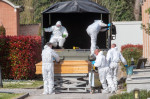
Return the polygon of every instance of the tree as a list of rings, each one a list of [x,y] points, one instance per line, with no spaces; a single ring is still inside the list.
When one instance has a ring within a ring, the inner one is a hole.
[[[140,20],[140,12],[139,8],[140,10],[139,0],[91,0],[107,8],[110,12],[112,17],[112,21],[127,21]],[[71,0],[9,0],[18,5],[21,5],[25,7],[24,11],[20,13],[20,23],[23,24],[27,24],[40,23],[41,21],[41,12],[48,8],[51,5],[57,2],[69,1]]]
[[[135,0],[134,12],[135,20],[138,21],[140,16],[140,0]]]

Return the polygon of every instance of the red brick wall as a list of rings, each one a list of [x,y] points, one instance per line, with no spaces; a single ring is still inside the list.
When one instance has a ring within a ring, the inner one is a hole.
[[[20,25],[20,31],[19,35],[26,35],[37,36],[39,32],[39,29],[40,25],[38,24],[30,24],[26,25]]]
[[[8,4],[2,1],[0,1],[0,22],[2,23],[6,30],[6,35],[18,35],[19,27],[19,10],[16,9],[16,10],[11,6]]]
[[[143,57],[149,58],[148,59],[150,64],[150,35],[146,34],[144,30],[143,31]],[[145,9],[146,11],[149,7],[150,9],[150,0],[145,0],[147,1],[143,0],[142,11],[142,23],[145,25],[147,25],[147,23],[150,23],[150,14],[149,16],[146,12],[145,14]]]

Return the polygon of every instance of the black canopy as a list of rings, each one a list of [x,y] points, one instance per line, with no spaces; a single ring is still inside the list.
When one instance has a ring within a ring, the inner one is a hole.
[[[109,12],[107,9],[101,6],[96,3],[91,1],[92,0],[71,0],[73,1],[59,2],[51,6],[47,9],[44,11],[42,12],[45,13],[86,13],[88,12],[93,13],[97,13],[108,14]]]
[[[42,12],[42,27],[45,28],[49,27],[56,24],[56,23],[59,19],[61,21],[63,26],[65,26],[69,34],[68,38],[67,38],[65,43],[64,46],[66,49],[70,49],[74,46],[80,47],[82,49],[89,49],[91,44],[90,42],[90,38],[86,31],[87,27],[95,21],[93,20],[103,20],[103,22],[107,24],[110,23],[110,15],[109,11],[105,8],[90,0],[71,0],[73,1],[59,2],[57,3],[49,7],[49,8]],[[98,48],[107,49],[110,44],[110,40],[108,39],[112,38],[108,36],[108,32],[107,31],[105,32],[99,33],[97,39],[97,45],[100,47]],[[50,37],[51,37],[51,33],[44,33],[43,38],[43,44],[44,44],[49,41]]]

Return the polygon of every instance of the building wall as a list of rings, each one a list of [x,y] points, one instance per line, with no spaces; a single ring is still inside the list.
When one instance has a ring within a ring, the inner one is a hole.
[[[116,26],[117,36],[116,34],[116,39],[111,41],[113,42],[111,43],[116,43],[118,48],[121,49],[121,46],[127,44],[143,44],[143,35],[141,27],[142,22],[140,21],[128,21],[122,22],[123,21],[119,22],[114,22],[112,23]]]
[[[148,58],[150,64],[150,35],[145,33],[144,29],[143,31],[143,57]],[[146,25],[148,24],[146,23],[150,23],[150,15],[147,14],[149,13],[145,13],[145,9],[146,11],[149,7],[150,9],[150,0],[143,0],[142,11],[142,23]]]
[[[6,3],[2,1],[0,1],[0,22],[2,23],[6,30],[6,35],[18,35],[19,27],[19,10],[13,8],[13,7]]]
[[[40,25],[38,24],[29,24],[27,25],[20,25],[20,31],[19,35],[26,35],[37,36],[39,32]]]

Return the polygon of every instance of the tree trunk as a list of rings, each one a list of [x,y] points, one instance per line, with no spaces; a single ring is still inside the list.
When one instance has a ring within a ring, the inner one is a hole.
[[[140,12],[140,0],[135,0],[134,13],[135,20],[138,21],[139,20]]]

